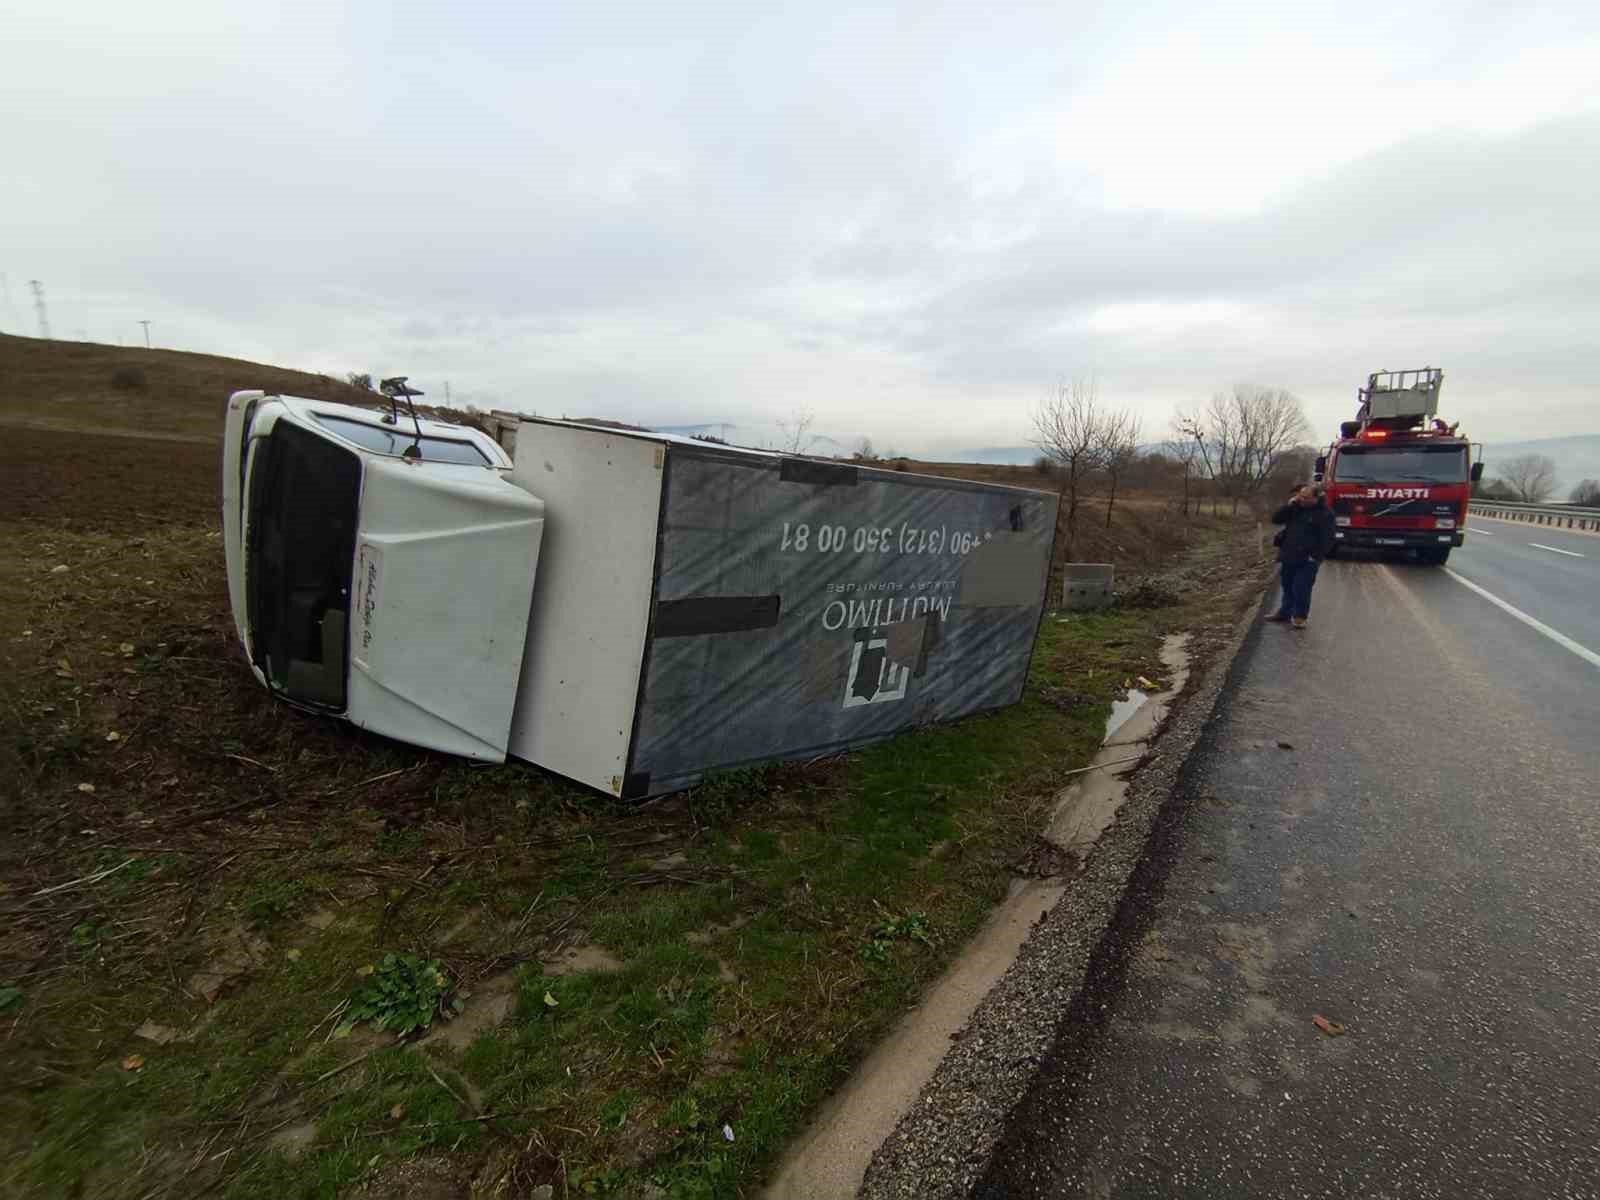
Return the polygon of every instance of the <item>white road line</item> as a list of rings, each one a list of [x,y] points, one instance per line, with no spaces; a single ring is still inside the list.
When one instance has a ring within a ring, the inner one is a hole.
[[[1446,566],[1444,573],[1525,624],[1596,667],[1600,669],[1600,655],[1587,648],[1525,613],[1454,571]]]
[[[1587,557],[1583,554],[1565,550],[1551,546],[1538,543],[1527,543],[1533,547],[1543,549],[1552,552],[1568,556],[1582,558]]]
[[[1474,527],[1467,527],[1466,531],[1469,532],[1485,536],[1494,536],[1493,532]]]

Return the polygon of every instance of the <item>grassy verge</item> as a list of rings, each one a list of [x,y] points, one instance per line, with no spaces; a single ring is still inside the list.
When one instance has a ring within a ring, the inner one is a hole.
[[[578,1195],[746,1195],[815,1105],[960,948],[1027,859],[1052,794],[1097,745],[1110,701],[1137,675],[1159,680],[1164,633],[1227,626],[1251,578],[1222,542],[1205,547],[1203,575],[1233,578],[1231,590],[1197,586],[1159,607],[1044,622],[1024,702],[1005,711],[914,733],[837,760],[736,772],[646,806],[619,805],[526,767],[475,768],[294,714],[261,694],[230,648],[213,534],[178,524],[139,539],[0,525],[0,695],[7,727],[0,765],[20,781],[12,838],[1,852],[0,1021],[12,1083],[0,1097],[0,1188],[11,1195],[162,1196],[518,1195],[544,1182]],[[350,1020],[361,1013],[433,1018],[426,1036],[396,1037]]]

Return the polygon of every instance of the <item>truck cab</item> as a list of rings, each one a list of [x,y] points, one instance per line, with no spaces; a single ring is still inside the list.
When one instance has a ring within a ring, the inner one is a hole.
[[[1327,453],[1323,480],[1336,525],[1336,547],[1413,551],[1421,561],[1443,564],[1452,548],[1463,544],[1473,465],[1470,447],[1463,439],[1418,432],[1393,437],[1381,429],[1336,442]]]
[[[508,480],[511,462],[493,439],[475,429],[340,404],[242,390],[227,402],[222,486],[224,543],[231,609],[253,673],[276,696],[301,708],[337,716],[387,736],[479,760],[504,760],[544,521],[544,503]]]
[[[1428,564],[1443,564],[1454,547],[1463,545],[1471,482],[1480,477],[1483,464],[1474,461],[1471,444],[1435,416],[1443,372],[1428,367],[1419,371],[1374,373],[1361,391],[1358,418],[1341,426],[1341,435],[1316,462],[1335,520],[1335,550],[1350,548],[1405,552]]]

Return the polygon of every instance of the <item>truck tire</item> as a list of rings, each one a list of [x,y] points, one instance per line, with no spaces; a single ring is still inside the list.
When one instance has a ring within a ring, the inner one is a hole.
[[[1446,564],[1450,555],[1450,547],[1445,548],[1424,550],[1419,553],[1420,562],[1426,565],[1442,566]]]

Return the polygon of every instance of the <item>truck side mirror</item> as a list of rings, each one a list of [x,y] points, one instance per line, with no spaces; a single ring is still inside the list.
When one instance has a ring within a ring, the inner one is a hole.
[[[1475,483],[1480,481],[1484,472],[1485,464],[1481,461],[1472,464],[1470,472],[1470,480]]]
[[[1327,466],[1327,456],[1319,456],[1315,459],[1314,468],[1314,474],[1319,479],[1325,474]]]

